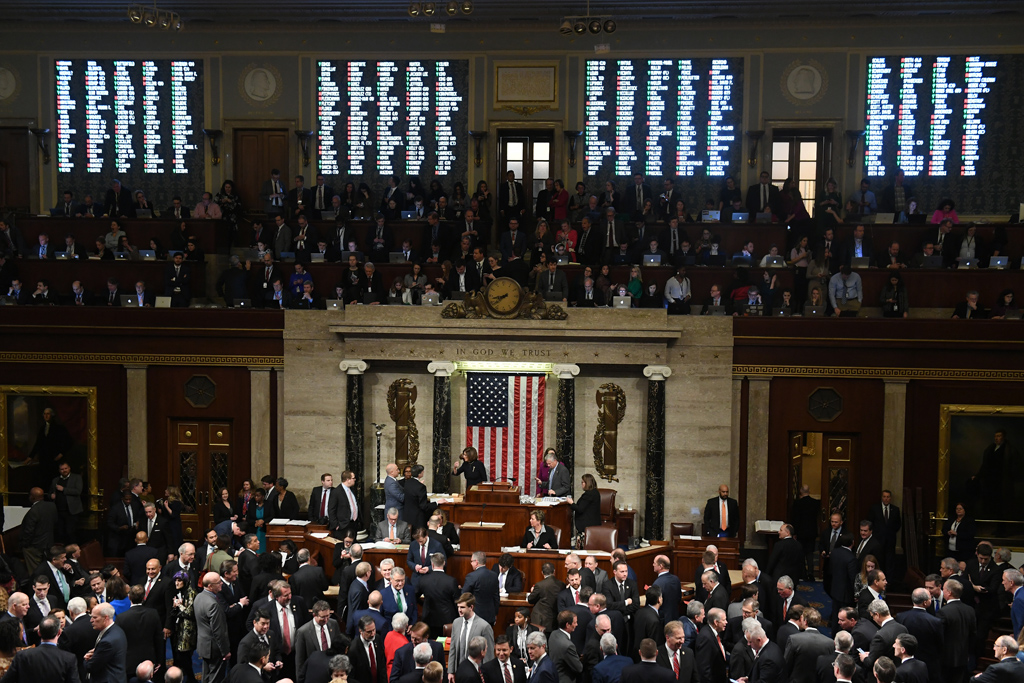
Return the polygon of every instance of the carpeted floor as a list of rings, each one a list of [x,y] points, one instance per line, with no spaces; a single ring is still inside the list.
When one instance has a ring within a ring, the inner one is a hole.
[[[799,593],[810,605],[820,613],[823,624],[827,625],[819,630],[825,633],[831,637],[831,631],[827,626],[831,617],[832,605],[832,600],[824,591],[822,582],[818,581],[810,582],[805,581],[798,584],[796,589]]]

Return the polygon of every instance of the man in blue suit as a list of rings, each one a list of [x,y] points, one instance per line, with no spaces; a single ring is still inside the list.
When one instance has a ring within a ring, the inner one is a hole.
[[[386,467],[386,476],[384,481],[385,499],[385,509],[396,508],[399,513],[399,517],[401,517],[404,505],[405,493],[403,486],[398,482],[397,477],[399,473],[398,465],[390,462]]]
[[[381,642],[383,642],[383,636],[391,630],[390,620],[385,617],[381,611],[383,597],[380,592],[375,590],[369,594],[368,601],[368,607],[365,609],[350,611],[347,624],[347,632],[350,638],[353,638],[353,642],[359,626],[360,619],[365,616],[371,617],[375,623],[376,631],[381,637]]]
[[[972,680],[978,683],[1000,683],[1004,682],[1017,683],[1024,681],[1024,664],[1017,659],[1018,646],[1016,641],[1009,636],[1004,635],[997,638],[993,647],[994,653],[997,663],[989,665],[984,671]]]
[[[600,638],[600,647],[603,657],[602,661],[592,669],[592,683],[618,683],[624,668],[633,664],[633,659],[617,654],[617,642],[614,635],[607,633]]]
[[[527,638],[527,650],[531,665],[530,672],[528,676],[530,683],[558,683],[558,676],[555,664],[551,658],[547,656],[547,640],[545,635],[539,631],[530,634]]]
[[[348,588],[346,608],[350,616],[354,611],[365,610],[368,605],[368,599],[370,591],[369,585],[369,581],[372,577],[373,569],[369,562],[360,562],[356,567],[355,572],[355,576]],[[350,620],[346,620],[346,625],[350,624]]]
[[[942,663],[944,644],[944,626],[941,619],[929,612],[932,600],[927,588],[916,588],[912,593],[913,608],[900,613],[895,618],[898,623],[902,624],[917,641],[916,653],[914,657],[927,665],[929,678],[935,681],[943,680]]]
[[[446,665],[446,657],[443,645],[434,640],[429,640],[430,632],[428,625],[423,622],[417,622],[411,626],[409,633],[410,642],[400,647],[395,653],[394,659],[389,680],[390,683],[395,683],[404,675],[415,671],[417,665],[414,659],[414,648],[422,643],[426,643],[431,649],[431,661],[436,661],[442,665],[442,681],[447,680]]]
[[[391,571],[390,585],[382,591],[383,600],[382,612],[388,621],[398,612],[404,612],[409,618],[409,624],[415,623],[417,618],[417,607],[415,594],[411,587],[406,584],[406,575],[405,570],[399,567],[395,567]]]
[[[11,683],[43,681],[57,681],[68,682],[78,679],[78,666],[76,658],[72,653],[58,649],[57,642],[61,624],[55,617],[45,616],[38,626],[38,634],[42,642],[38,647],[25,649],[17,653],[4,679]]]
[[[431,539],[426,528],[417,528],[412,531],[412,539],[407,556],[407,565],[409,572],[409,582],[414,590],[418,587],[418,579],[420,575],[429,573],[431,569],[431,562],[430,557],[435,553],[445,554],[442,544],[435,539]]]
[[[124,631],[114,623],[115,609],[108,603],[101,603],[94,607],[91,614],[91,624],[98,635],[95,647],[85,654],[85,668],[90,677],[91,683],[126,683],[125,664],[127,653],[127,640]]]
[[[473,570],[466,576],[463,587],[463,592],[473,594],[476,600],[476,615],[493,627],[495,623],[500,602],[500,596],[497,576],[486,567],[486,553],[478,551],[473,553],[470,564]]]
[[[670,560],[666,555],[659,555],[654,558],[653,565],[657,577],[652,584],[661,588],[663,600],[661,608],[662,619],[663,623],[679,619],[679,607],[681,600],[681,583],[679,578],[669,572]]]
[[[1024,624],[1024,590],[1020,590],[1024,584],[1024,577],[1019,570],[1009,569],[1003,572],[1002,577],[1002,586],[1005,592],[1012,596],[1011,609],[1011,619],[1014,638],[1019,638]]]

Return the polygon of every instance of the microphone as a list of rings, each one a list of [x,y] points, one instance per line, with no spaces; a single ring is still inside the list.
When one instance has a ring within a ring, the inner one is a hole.
[[[480,526],[482,527],[484,523],[484,519],[483,519],[485,511],[486,511],[487,504],[485,501],[482,505],[481,515]]]

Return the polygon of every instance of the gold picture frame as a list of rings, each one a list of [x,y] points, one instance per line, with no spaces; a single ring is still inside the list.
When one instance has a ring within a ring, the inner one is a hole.
[[[985,432],[995,432],[991,425],[998,421],[1000,430],[1006,428],[999,418],[1024,418],[1024,406],[940,404],[940,413],[938,461],[938,484],[935,519],[945,519],[949,511],[951,488],[951,476],[956,476],[959,483],[964,483],[964,470],[963,455],[957,452],[957,437],[954,433],[953,419],[960,417],[978,418],[977,423]],[[968,510],[969,514],[976,519],[980,516],[973,510]],[[1011,437],[1010,444],[1015,443]]]
[[[100,510],[100,496],[98,484],[98,438],[97,387],[6,385],[0,385],[0,494],[5,505],[11,493],[24,494],[28,492],[10,490],[11,479],[10,454],[11,441],[14,436],[9,418],[11,398],[26,399],[81,398],[84,402],[84,435],[80,434],[79,443],[85,442],[85,457],[83,477],[87,487],[83,495],[83,505],[86,510],[92,512]],[[40,405],[48,402],[44,400],[36,402]]]

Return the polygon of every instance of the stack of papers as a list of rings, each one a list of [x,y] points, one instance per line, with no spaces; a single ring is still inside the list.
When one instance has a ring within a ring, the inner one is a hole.
[[[778,532],[784,523],[783,521],[757,520],[755,523],[755,532]]]
[[[309,520],[304,520],[296,519],[292,520],[281,518],[274,518],[269,523],[269,525],[276,525],[299,526],[304,527],[311,523]]]

